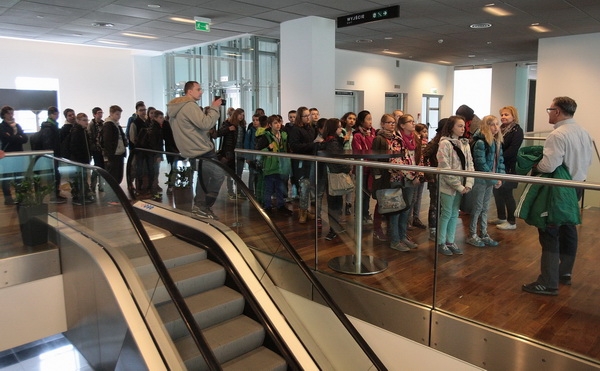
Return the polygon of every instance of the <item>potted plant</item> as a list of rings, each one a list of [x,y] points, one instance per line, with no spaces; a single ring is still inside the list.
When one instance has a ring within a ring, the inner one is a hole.
[[[24,245],[29,246],[33,246],[46,243],[48,239],[48,204],[43,202],[46,196],[52,192],[53,188],[51,185],[43,184],[40,177],[27,175],[23,177],[20,181],[13,182],[16,198],[17,209],[20,225],[21,233]]]
[[[173,202],[174,207],[187,210],[191,210],[193,202],[192,177],[193,174],[191,165],[190,167],[188,162],[178,161],[178,164],[170,173],[164,174],[168,179],[166,183],[170,190],[172,188]]]

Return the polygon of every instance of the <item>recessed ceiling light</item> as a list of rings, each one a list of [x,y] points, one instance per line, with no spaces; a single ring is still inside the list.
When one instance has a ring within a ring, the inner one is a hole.
[[[371,43],[374,41],[371,39],[358,39],[357,38],[356,43]]]
[[[496,5],[494,4],[488,4],[482,9],[486,12],[492,15],[497,16],[507,16],[514,15],[509,11],[501,8],[493,5]]]
[[[178,22],[186,23],[195,24],[196,21],[193,19],[178,17],[171,17],[168,19]]]
[[[536,32],[541,33],[550,32],[552,31],[548,28],[544,26],[542,26],[538,23],[533,23],[532,25],[531,23],[530,29]]]
[[[394,38],[392,37],[386,37],[383,39],[387,40],[391,40]]]
[[[35,16],[39,19],[43,19],[45,17],[41,15],[39,15]]]
[[[477,29],[484,29],[492,27],[492,24],[490,23],[475,23],[470,25],[470,28]]]
[[[128,44],[126,43],[114,41],[108,40],[99,40],[96,42],[104,44],[116,45],[123,46],[127,46]]]
[[[451,64],[451,62],[443,60],[439,60],[438,63],[447,64]]]
[[[150,8],[160,8],[161,6],[157,4],[148,4],[147,6]]]
[[[91,24],[94,27],[98,27],[109,28],[114,27],[114,25],[113,23],[103,22],[95,22]]]
[[[490,45],[494,42],[490,41],[487,41],[486,44],[488,45]]]
[[[473,54],[469,54],[468,57],[469,58],[474,58],[477,56]]]
[[[384,49],[382,52],[386,54],[395,55],[400,55],[403,53],[391,51],[388,49]]]
[[[122,35],[125,36],[140,38],[151,39],[157,39],[157,37],[152,35],[137,33],[123,32]]]

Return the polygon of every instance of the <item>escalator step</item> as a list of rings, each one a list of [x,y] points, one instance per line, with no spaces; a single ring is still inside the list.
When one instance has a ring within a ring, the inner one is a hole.
[[[185,298],[187,304],[190,310],[193,314],[199,326],[203,329],[226,321],[242,314],[245,303],[243,296],[238,292],[226,286],[217,288]],[[159,314],[172,339],[177,339],[189,334],[173,303],[169,302],[161,305],[157,308]]]
[[[272,371],[283,371],[287,370],[287,365],[284,359],[274,352],[264,347],[260,347],[254,350],[232,360],[222,365],[224,371],[245,371],[249,370]]]
[[[218,325],[213,326],[203,331],[204,336],[219,362],[224,363],[234,359],[263,345],[265,332],[261,325],[248,317],[242,315]],[[199,370],[207,369],[204,360],[190,336],[177,340],[175,344],[188,369]]]

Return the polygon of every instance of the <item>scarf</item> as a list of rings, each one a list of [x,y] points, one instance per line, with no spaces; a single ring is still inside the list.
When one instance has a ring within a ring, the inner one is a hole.
[[[414,151],[416,148],[416,144],[415,139],[413,133],[407,134],[406,135],[404,131],[401,131],[401,134],[402,140],[406,149]]]
[[[514,121],[510,123],[505,125],[501,125],[501,127],[500,128],[503,135],[503,136],[511,130],[516,124]]]

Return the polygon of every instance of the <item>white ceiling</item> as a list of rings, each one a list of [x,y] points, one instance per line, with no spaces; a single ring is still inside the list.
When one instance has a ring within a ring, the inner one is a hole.
[[[0,37],[10,37],[78,44],[112,46],[161,52],[209,42],[246,33],[279,38],[279,23],[311,15],[334,19],[340,16],[400,4],[400,18],[336,29],[336,48],[384,55],[384,48],[398,58],[456,66],[486,64],[515,61],[536,61],[537,41],[541,38],[600,32],[600,0],[513,0],[503,1],[483,0],[376,0],[314,0],[310,1],[286,0],[76,0],[0,0]],[[212,22],[210,33],[195,31],[194,25],[171,21],[172,16],[191,19],[195,16],[210,18]],[[493,2],[498,9],[511,13],[506,16],[494,16],[484,11],[485,5]],[[529,28],[534,22],[546,27],[550,32],[538,33]],[[471,23],[492,23],[491,29],[471,29]],[[154,40],[123,35],[124,32],[155,37]],[[110,28],[93,27],[98,21],[115,24]],[[373,42],[356,42],[365,38]],[[161,5],[158,9],[147,5]]]

